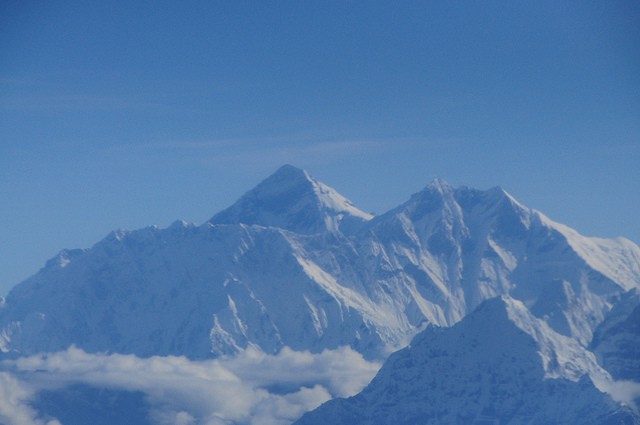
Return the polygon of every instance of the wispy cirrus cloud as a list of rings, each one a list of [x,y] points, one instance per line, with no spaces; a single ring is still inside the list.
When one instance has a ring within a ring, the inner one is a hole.
[[[372,140],[344,140],[340,141],[321,141],[306,143],[291,143],[273,146],[257,145],[254,149],[237,152],[228,152],[221,155],[217,154],[202,158],[202,161],[212,164],[224,162],[230,162],[240,164],[244,163],[263,164],[267,165],[271,168],[286,163],[300,164],[324,162],[347,158],[352,156],[375,153],[391,145],[387,142]]]
[[[302,166],[308,166],[365,156],[381,156],[390,157],[401,152],[437,149],[463,143],[459,140],[432,140],[424,138],[401,138],[377,139],[373,138],[329,139],[312,137],[307,135],[291,135],[279,137],[213,139],[209,140],[180,140],[118,145],[109,147],[108,151],[115,155],[128,157],[135,156],[145,158],[170,156],[175,159],[185,160],[204,166],[245,168],[253,170],[257,167],[264,169],[271,169],[286,163],[290,163]]]
[[[414,139],[361,139],[294,141],[282,143],[257,143],[245,149],[240,146],[229,149],[205,152],[197,159],[202,165],[221,166],[232,164],[236,167],[243,167],[249,170],[255,169],[256,165],[260,165],[264,169],[272,169],[286,163],[294,164],[306,167],[331,164],[337,161],[361,160],[366,157],[373,159],[391,158],[413,152],[417,155],[421,155],[434,149],[450,148],[454,145],[460,145],[464,142],[458,140],[446,141],[442,140]]]
[[[193,164],[203,167],[223,168],[228,167],[249,171],[259,169],[263,171],[274,169],[286,163],[305,167],[350,158],[356,155],[378,154],[392,147],[393,143],[389,141],[361,139],[353,140],[318,140],[294,136],[290,137],[240,138],[232,139],[165,141],[111,146],[105,149],[107,155],[122,158],[137,158],[141,161],[170,157],[174,161]]]
[[[307,153],[316,153],[342,151],[349,151],[379,147],[391,146],[396,141],[386,140],[358,139],[354,140],[328,140],[316,139],[305,136],[294,136],[269,137],[226,138],[206,140],[174,140],[118,145],[112,146],[110,149],[122,152],[133,152],[140,151],[144,152],[161,151],[165,152],[183,150],[205,152],[222,148],[234,148],[238,150],[255,149],[262,151],[297,150]]]

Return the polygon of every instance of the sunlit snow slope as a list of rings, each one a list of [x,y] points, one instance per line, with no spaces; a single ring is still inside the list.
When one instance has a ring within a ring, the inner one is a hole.
[[[200,226],[178,221],[166,229],[151,227],[135,231],[115,231],[90,249],[64,250],[35,275],[13,288],[0,308],[0,349],[6,357],[66,349],[71,343],[90,352],[133,353],[142,356],[174,354],[195,358],[217,357],[253,346],[273,354],[285,346],[316,352],[346,344],[370,358],[380,358],[403,346],[430,323],[441,326],[454,325],[485,300],[502,294],[521,301],[534,315],[560,335],[571,337],[585,347],[621,293],[640,286],[640,248],[625,239],[608,240],[588,238],[522,205],[500,188],[482,191],[436,181],[393,210],[374,218],[356,208],[351,202],[304,171],[287,165],[241,197],[236,203]]]

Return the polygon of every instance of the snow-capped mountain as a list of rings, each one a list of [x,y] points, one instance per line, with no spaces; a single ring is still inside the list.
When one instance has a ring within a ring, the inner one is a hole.
[[[295,425],[334,424],[376,425],[381,424],[563,424],[640,424],[640,417],[629,408],[622,406],[597,388],[593,383],[609,381],[609,376],[596,362],[594,356],[571,338],[556,333],[544,321],[533,316],[521,302],[503,296],[486,301],[459,323],[448,329],[431,327],[416,336],[409,347],[391,355],[376,377],[359,395],[346,399],[334,399],[302,417]]]
[[[447,327],[456,323],[486,299],[505,294],[522,301],[534,314],[557,332],[588,345],[594,332],[621,293],[640,286],[640,249],[629,241],[588,238],[520,204],[500,188],[483,191],[434,182],[392,211],[372,218],[338,193],[297,168],[285,165],[227,209],[200,226],[178,221],[169,227],[114,232],[88,250],[64,250],[35,275],[13,288],[0,309],[0,348],[7,356],[62,350],[73,344],[89,352],[133,353],[142,356],[175,354],[200,359],[236,352],[252,345],[272,354],[284,347],[315,352],[344,345],[351,346],[369,358],[381,358],[406,345],[414,335],[430,323]]]
[[[358,209],[348,200],[331,188],[313,178],[305,171],[286,164],[274,174],[244,195],[232,206],[217,214],[209,222],[213,224],[237,224],[258,225],[279,228],[302,234],[310,234],[328,231],[337,233],[344,221],[350,223],[368,221],[372,216]]]
[[[583,343],[588,343],[594,327],[609,308],[609,297],[640,284],[640,249],[626,239],[608,240],[583,237],[573,230],[552,221],[541,213],[522,206],[501,188],[482,191],[466,188],[454,188],[437,180],[401,206],[371,221],[372,236],[364,241],[372,251],[381,251],[386,255],[382,263],[392,270],[402,270],[405,286],[414,287],[419,296],[414,297],[421,314],[437,325],[450,325],[458,321],[484,300],[502,294],[508,294],[525,302],[537,316],[543,317],[560,333],[576,337]]]

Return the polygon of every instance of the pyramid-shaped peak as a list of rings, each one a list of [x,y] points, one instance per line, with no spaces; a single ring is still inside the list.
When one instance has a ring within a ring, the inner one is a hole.
[[[454,190],[453,186],[451,185],[446,181],[442,179],[437,178],[433,180],[427,185],[426,190],[435,191],[433,190],[440,192],[440,193],[449,192],[453,190]]]
[[[469,325],[469,333],[499,336],[495,343],[500,345],[500,339],[510,340],[515,332],[526,334],[537,347],[537,351],[542,358],[545,376],[553,378],[561,377],[577,382],[581,376],[588,374],[594,378],[601,380],[608,380],[608,375],[575,339],[557,333],[548,324],[531,313],[524,303],[507,295],[503,295],[485,301],[463,321]]]
[[[278,190],[283,191],[287,190],[296,185],[301,185],[310,188],[315,182],[312,176],[305,170],[289,164],[285,164],[279,168],[272,174],[261,182],[256,188],[259,187],[265,188],[271,186],[277,186]]]
[[[246,193],[243,198],[250,194],[257,200],[264,201],[271,201],[276,200],[285,202],[287,198],[294,197],[311,196],[313,192],[314,186],[317,182],[304,170],[287,164],[281,167],[268,177],[261,182],[253,189]]]
[[[350,217],[360,221],[369,220],[371,216],[359,210],[347,199],[330,187],[316,180],[306,171],[288,164],[281,167],[274,173],[259,184],[253,189],[244,194],[235,204],[214,216],[209,222],[216,224],[254,224],[271,227],[278,227],[295,232],[307,234],[328,231],[337,231],[342,220]]]
[[[528,311],[522,303],[506,295],[501,295],[484,301],[469,315],[474,319],[469,321],[469,326],[477,326],[482,329],[486,328],[490,329],[507,326],[517,328],[526,332],[532,328],[532,323],[536,320]]]
[[[298,178],[305,179],[309,180],[310,178],[309,174],[304,170],[290,164],[285,164],[279,168],[269,177],[277,177],[275,176],[281,177]]]
[[[513,324],[528,334],[541,334],[535,330],[541,326],[542,322],[533,315],[522,302],[513,298],[508,295],[503,295],[486,300],[480,305],[476,311],[478,315],[487,317],[490,322],[495,322],[500,318]]]
[[[544,326],[524,330],[514,320],[514,316],[525,316],[528,312],[523,304],[508,297],[499,297],[485,302],[474,312],[452,327],[446,328],[429,327],[415,337],[410,346],[391,355],[371,383],[359,394],[354,397],[331,400],[312,412],[306,414],[294,425],[316,425],[328,423],[343,425],[355,423],[425,423],[425,418],[438,418],[428,423],[587,423],[591,424],[618,423],[633,423],[633,415],[620,416],[620,407],[592,383],[605,382],[606,374],[597,364],[590,353],[573,340],[559,336]],[[540,322],[532,318],[535,325]]]

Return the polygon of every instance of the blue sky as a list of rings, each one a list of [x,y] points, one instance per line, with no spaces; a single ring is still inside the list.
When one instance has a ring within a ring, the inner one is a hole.
[[[455,1],[376,2],[354,1],[301,2],[191,1],[58,1],[7,1],[0,5],[0,279],[0,294],[36,271],[62,248],[89,247],[115,228],[137,229],[154,223],[163,227],[180,218],[202,224],[284,163],[298,165],[354,201],[363,210],[380,213],[400,203],[435,178],[483,189],[500,185],[527,206],[533,207],[589,236],[623,236],[640,243],[640,4],[636,1],[541,1],[537,2]]]

